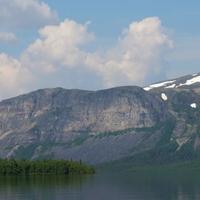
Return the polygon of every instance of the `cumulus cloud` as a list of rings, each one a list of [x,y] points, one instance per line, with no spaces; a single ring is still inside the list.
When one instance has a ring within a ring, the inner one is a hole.
[[[140,21],[131,23],[128,28],[124,30],[116,45],[115,46],[101,52],[97,51],[88,51],[86,47],[96,36],[88,30],[88,23],[84,24],[77,23],[76,21],[66,19],[66,20],[57,25],[49,25],[39,30],[39,38],[29,45],[27,49],[23,52],[18,60],[2,55],[0,62],[0,69],[2,69],[1,77],[2,83],[7,79],[12,80],[9,85],[2,86],[3,88],[8,87],[8,91],[18,91],[23,89],[24,83],[29,86],[24,89],[29,90],[35,88],[34,84],[38,87],[52,87],[52,81],[57,87],[63,82],[62,86],[69,87],[76,87],[83,88],[84,79],[91,86],[95,85],[95,82],[101,82],[101,87],[113,86],[129,84],[142,84],[144,80],[159,72],[161,68],[161,61],[166,49],[171,48],[173,45],[163,27],[159,18],[155,17],[151,17]],[[32,84],[28,83],[26,77],[30,77],[30,73],[32,79],[36,79]],[[75,80],[74,76],[82,80]],[[20,78],[18,83],[19,76]]]
[[[0,43],[15,43],[17,40],[17,38],[15,34],[14,33],[6,32],[0,32]]]
[[[100,72],[107,86],[112,86],[124,84],[135,84],[142,83],[148,75],[154,74],[159,72],[161,66],[160,61],[162,57],[162,53],[165,48],[168,48],[173,46],[172,42],[166,34],[159,18],[155,17],[150,17],[138,22],[134,22],[130,24],[128,29],[124,30],[122,35],[119,40],[118,44],[112,49],[107,51],[106,55],[100,56],[96,54],[89,55],[88,59],[88,63],[94,71]]]
[[[0,55],[0,86],[1,90],[0,94],[0,98],[3,98],[13,96],[21,93],[24,92],[27,85],[31,80],[31,76],[26,68],[23,67],[19,61],[3,53],[1,54]]]
[[[159,72],[160,68],[160,60],[162,57],[162,53],[165,48],[172,47],[172,43],[166,34],[158,17],[151,17],[138,22],[131,23],[127,29],[123,31],[123,33],[115,47],[111,48],[101,55],[97,52],[87,52],[82,49],[83,46],[94,39],[94,34],[89,32],[87,24],[79,24],[71,20],[66,20],[58,25],[50,26],[45,27],[39,31],[40,37],[32,44],[27,49],[22,56],[23,63],[32,68],[37,68],[37,66],[44,72],[53,72],[61,67],[70,68],[78,67],[82,68],[86,66],[86,70],[91,70],[95,73],[98,73],[102,78],[105,86],[111,86],[123,84],[129,84],[142,83],[147,76],[151,73],[153,74]]]
[[[82,51],[81,47],[94,39],[94,34],[87,31],[88,23],[84,24],[79,24],[74,21],[66,19],[65,21],[60,23],[59,25],[47,26],[43,28],[39,31],[40,38],[30,45],[27,49],[22,56],[22,62],[26,65],[33,69],[39,68],[41,71],[49,73],[53,72],[59,68],[63,66],[67,68],[71,68],[83,65],[83,63],[86,52]]]
[[[42,1],[38,0],[14,0],[10,1],[6,0],[0,0],[0,20],[1,28],[4,27],[20,28],[25,27],[38,27],[43,26],[47,24],[51,24],[56,22],[58,21],[58,17],[55,11],[52,10],[47,4]]]

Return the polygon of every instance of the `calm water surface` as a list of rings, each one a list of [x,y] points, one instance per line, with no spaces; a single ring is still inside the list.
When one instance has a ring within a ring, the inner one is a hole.
[[[151,173],[139,172],[124,173],[98,172],[97,174],[92,176],[72,177],[34,176],[36,177],[0,177],[0,200],[172,200],[200,200],[200,172],[190,173],[171,173],[167,174],[159,173]]]

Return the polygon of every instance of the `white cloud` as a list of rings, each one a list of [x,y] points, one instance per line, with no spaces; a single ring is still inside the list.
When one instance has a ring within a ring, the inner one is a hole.
[[[156,17],[151,17],[138,22],[134,22],[129,25],[128,29],[124,30],[117,44],[113,47],[101,53],[97,51],[89,52],[85,47],[96,37],[88,29],[88,23],[84,24],[80,24],[72,20],[66,20],[57,25],[49,25],[39,30],[39,38],[29,45],[27,49],[23,52],[18,60],[9,57],[3,54],[0,58],[0,65],[1,75],[0,80],[2,91],[6,91],[3,96],[6,96],[6,92],[19,91],[25,88],[26,90],[35,89],[39,87],[52,87],[52,82],[58,87],[62,82],[65,87],[75,87],[83,88],[83,84],[84,80],[90,85],[95,85],[94,81],[101,82],[101,87],[122,85],[129,84],[141,84],[145,79],[154,75],[160,70],[160,61],[166,48],[172,47],[172,43],[161,24],[160,20]],[[36,79],[32,84],[28,81],[27,77]],[[74,77],[78,77],[83,80],[74,80]],[[11,80],[8,85],[6,80]],[[74,75],[78,72],[78,76]]]
[[[159,62],[162,57],[162,53],[165,48],[172,47],[172,41],[168,37],[165,32],[161,24],[161,21],[156,17],[151,17],[138,22],[134,22],[130,24],[128,29],[124,30],[123,34],[120,39],[116,47],[108,51],[106,55],[103,56],[103,58],[96,54],[88,56],[88,63],[92,66],[93,70],[98,71],[103,77],[106,85],[111,86],[125,84],[129,84],[142,83],[147,77],[159,72],[161,66]]]
[[[31,76],[26,68],[23,67],[19,61],[7,55],[2,53],[1,55],[0,53],[0,86],[1,90],[0,94],[0,98],[3,98],[13,96],[21,93],[25,91],[23,90],[26,88],[31,80]]]
[[[87,24],[79,24],[74,21],[70,20],[66,20],[58,25],[50,26],[45,27],[39,31],[40,38],[30,45],[27,49],[22,56],[22,62],[34,70],[34,69],[38,70],[37,67],[44,72],[53,72],[59,68],[63,66],[67,68],[71,68],[83,65],[84,59],[86,52],[82,51],[81,47],[89,42],[94,39],[94,34],[87,31]]]
[[[17,38],[14,33],[6,32],[0,32],[0,43],[15,43],[17,40]]]
[[[1,28],[4,27],[13,27],[17,28],[28,27],[34,27],[43,26],[47,24],[51,24],[56,22],[58,21],[58,17],[55,11],[51,10],[51,9],[47,4],[42,1],[38,0],[11,0],[13,1],[7,0],[0,0],[0,20]]]
[[[100,75],[103,79],[103,84],[107,86],[112,86],[116,85],[142,83],[149,74],[154,74],[159,72],[160,68],[160,58],[161,60],[163,50],[172,46],[172,43],[166,34],[161,24],[160,20],[156,17],[148,18],[141,21],[131,23],[128,29],[124,30],[122,35],[117,45],[104,53],[100,54],[97,52],[90,53],[82,50],[83,45],[94,39],[94,34],[88,32],[87,28],[88,28],[87,24],[82,25],[70,20],[66,20],[58,25],[51,26],[47,26],[40,30],[40,38],[38,39],[32,44],[27,49],[22,56],[22,62],[33,69],[39,67],[40,71],[47,72],[53,72],[61,67],[69,68],[80,67],[80,68],[87,67],[85,70],[91,70]]]

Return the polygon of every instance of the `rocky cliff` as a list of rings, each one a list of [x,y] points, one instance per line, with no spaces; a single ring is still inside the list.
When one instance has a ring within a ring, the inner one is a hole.
[[[170,149],[169,155],[176,155],[181,151],[184,157],[189,153],[186,151],[191,151],[190,157],[194,155],[194,152],[198,152],[200,145],[200,132],[199,128],[200,120],[200,88],[198,84],[198,74],[177,79],[159,83],[143,88],[132,86],[113,88],[105,90],[96,91],[68,90],[60,88],[40,90],[0,102],[0,157],[35,159],[44,158],[81,159],[90,163],[101,163],[120,159],[131,156],[137,156],[153,150],[163,148],[167,151]],[[189,150],[183,150],[186,146]]]

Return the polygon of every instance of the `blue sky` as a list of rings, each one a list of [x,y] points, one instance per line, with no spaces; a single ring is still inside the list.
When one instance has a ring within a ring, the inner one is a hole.
[[[187,0],[166,0],[123,0],[125,1],[117,0],[103,0],[99,1],[95,0],[86,0],[82,1],[78,0],[61,0],[57,1],[53,0],[46,0],[47,3],[57,10],[61,19],[70,18],[78,21],[83,22],[90,20],[95,23],[91,26],[95,32],[100,34],[101,37],[114,37],[118,36],[121,29],[127,26],[130,22],[141,19],[151,16],[158,16],[166,26],[172,29],[181,36],[186,35],[199,36],[200,30],[199,22],[200,12],[200,1],[196,0],[189,1]]]
[[[1,92],[0,98],[5,98],[40,88],[49,87],[82,88],[80,89],[98,89],[122,85],[138,85],[142,86],[154,82],[200,71],[200,1],[196,0],[189,1],[183,0],[170,0],[166,1],[162,0],[126,0],[122,1],[116,0],[86,0],[82,1],[74,0],[16,0],[10,1],[2,0],[0,3],[0,73]],[[8,85],[2,84],[9,79],[11,83]],[[144,54],[144,58],[140,54]]]
[[[200,1],[196,0],[189,1],[187,0],[148,0],[103,0],[99,1],[95,0],[86,0],[82,1],[78,0],[61,0],[57,1],[53,0],[46,1],[59,12],[59,16],[63,19],[67,17],[82,22],[90,20],[93,22],[90,27],[96,33],[100,40],[99,45],[106,46],[107,44],[115,42],[120,33],[123,28],[128,26],[132,21],[136,21],[151,16],[158,16],[161,20],[165,27],[169,29],[175,43],[176,48],[180,51],[184,48],[190,48],[187,53],[192,54],[194,50],[199,56],[192,56],[187,60],[179,58],[170,61],[169,66],[172,70],[169,75],[169,78],[177,76],[200,71]]]

